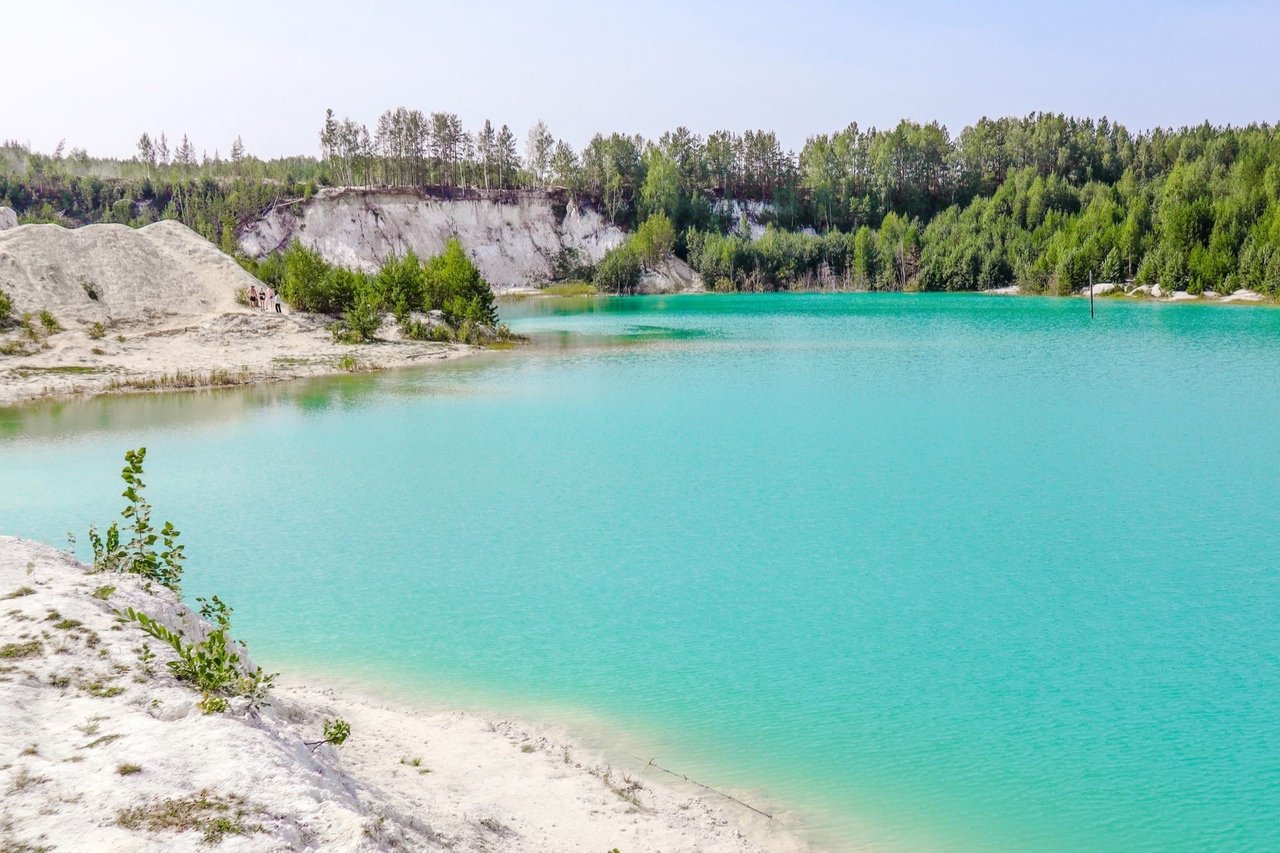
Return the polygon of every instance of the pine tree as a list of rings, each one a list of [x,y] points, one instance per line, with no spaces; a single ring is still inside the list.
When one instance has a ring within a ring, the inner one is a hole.
[[[143,163],[146,168],[146,176],[150,178],[152,168],[155,164],[155,149],[148,133],[143,132],[140,137],[137,144],[139,162]]]

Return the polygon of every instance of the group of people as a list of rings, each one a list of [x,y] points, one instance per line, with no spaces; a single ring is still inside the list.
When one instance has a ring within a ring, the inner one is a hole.
[[[265,286],[260,289],[255,285],[251,285],[248,292],[248,298],[250,306],[255,309],[268,310],[273,305],[276,313],[282,313],[282,300],[278,292],[271,288]]]

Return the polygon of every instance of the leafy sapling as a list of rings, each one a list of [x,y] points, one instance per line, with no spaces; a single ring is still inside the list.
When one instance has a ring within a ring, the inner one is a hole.
[[[325,719],[323,725],[324,739],[305,743],[303,744],[312,748],[313,753],[319,746],[327,743],[333,746],[341,746],[350,735],[350,724],[344,720],[339,718],[334,720]]]
[[[149,580],[158,582],[174,591],[178,591],[185,557],[184,546],[177,543],[180,532],[168,521],[157,534],[151,523],[152,508],[144,496],[145,484],[142,479],[146,447],[125,452],[126,465],[120,474],[126,485],[122,495],[129,502],[121,513],[128,526],[124,530],[132,534],[127,542],[122,541],[120,523],[113,522],[103,537],[95,526],[91,526],[88,534],[93,552],[95,570],[137,573]],[[163,548],[157,552],[156,543],[162,543]]]

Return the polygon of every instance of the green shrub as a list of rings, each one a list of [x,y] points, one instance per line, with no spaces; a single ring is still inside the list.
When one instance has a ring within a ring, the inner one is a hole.
[[[106,333],[106,326],[101,322],[96,322],[91,325],[87,331],[88,337],[93,340],[99,340],[105,337]]]
[[[4,328],[11,323],[12,303],[8,296],[2,291],[0,291],[0,328]]]
[[[464,319],[492,326],[497,323],[497,310],[492,291],[456,238],[450,238],[443,253],[428,260],[424,267],[424,292],[427,302],[424,308],[444,311],[446,321],[455,326]]]
[[[675,230],[671,219],[664,213],[655,213],[640,225],[631,241],[632,247],[641,263],[645,266],[651,268],[673,252],[675,245]]]
[[[227,697],[246,697],[253,708],[265,703],[276,674],[267,674],[259,667],[246,672],[239,656],[231,650],[230,629],[231,608],[214,595],[210,600],[200,599],[202,616],[217,626],[200,643],[187,643],[182,633],[173,631],[146,614],[130,608],[116,614],[123,620],[137,623],[143,631],[174,649],[179,658],[166,664],[178,680],[192,685],[202,693],[201,708],[205,714],[228,710]]]
[[[639,259],[629,242],[609,250],[596,268],[594,283],[601,292],[620,294],[633,293],[638,286],[642,271]]]
[[[411,251],[402,257],[389,259],[372,280],[372,289],[379,307],[383,310],[393,311],[398,318],[405,318],[411,311],[419,310],[424,306],[425,294],[425,271],[416,254]]]
[[[337,315],[353,307],[360,293],[368,288],[367,277],[362,273],[329,265],[318,253],[294,242],[282,256],[279,290],[284,301],[299,311]]]
[[[40,322],[47,334],[54,334],[63,331],[63,328],[53,314],[47,310],[40,310],[39,317]]]
[[[25,312],[20,316],[19,324],[25,337],[30,341],[35,342],[39,341],[41,336],[35,325],[35,319],[30,312]]]
[[[381,323],[381,314],[371,297],[362,295],[351,308],[346,311],[343,316],[343,325],[348,333],[361,341],[372,341]]]
[[[419,320],[406,317],[400,320],[400,330],[403,337],[408,340],[423,341],[431,340],[432,326]]]

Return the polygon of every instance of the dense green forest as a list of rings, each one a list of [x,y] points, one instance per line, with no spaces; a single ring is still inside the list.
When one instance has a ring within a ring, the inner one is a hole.
[[[1035,291],[1067,292],[1089,280],[1129,280],[1189,291],[1250,289],[1280,295],[1280,133],[1271,125],[1158,129],[1136,134],[1113,122],[1038,113],[1022,118],[983,119],[953,137],[939,124],[903,121],[890,131],[856,126],[809,138],[799,153],[785,150],[772,131],[718,132],[702,137],[682,127],[651,140],[619,133],[595,135],[581,151],[554,137],[540,121],[521,143],[507,125],[465,130],[456,115],[398,108],[384,113],[373,128],[327,113],[319,134],[320,156],[259,160],[237,138],[226,157],[196,153],[191,141],[143,134],[131,160],[94,159],[82,150],[41,155],[12,142],[0,147],[0,202],[16,209],[24,221],[143,223],[176,217],[227,249],[234,249],[234,230],[281,199],[303,197],[326,185],[469,187],[497,190],[560,188],[598,207],[613,221],[634,229],[660,213],[674,232],[671,248],[720,290],[801,287],[958,290],[1017,284]],[[600,265],[606,289],[623,289],[652,247],[629,244]],[[752,240],[746,221],[748,213],[770,229]]]

